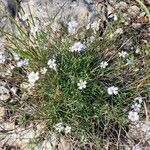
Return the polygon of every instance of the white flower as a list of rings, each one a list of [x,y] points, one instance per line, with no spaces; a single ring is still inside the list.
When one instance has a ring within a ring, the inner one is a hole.
[[[70,126],[66,126],[64,130],[65,132],[65,134],[67,134],[71,132],[71,127]]]
[[[4,53],[0,52],[0,64],[4,64],[6,59]]]
[[[108,36],[112,39],[114,37],[114,33],[112,33]]]
[[[37,71],[36,73],[32,71],[28,76],[28,81],[31,85],[35,85],[34,84],[39,78],[39,73]]]
[[[137,48],[135,52],[136,54],[140,54],[141,52],[139,48]]]
[[[123,33],[123,29],[122,28],[118,28],[115,32],[115,34],[122,34]]]
[[[79,52],[85,49],[87,47],[85,45],[80,42],[78,42],[74,43],[74,44],[72,47],[71,46],[69,51],[74,52]]]
[[[22,21],[26,21],[29,17],[30,14],[27,13],[22,16]]]
[[[86,88],[86,86],[87,82],[82,80],[79,80],[78,85],[77,83],[78,89],[80,89],[81,90]]]
[[[141,104],[136,103],[132,105],[131,108],[136,112],[140,112]]]
[[[127,59],[127,65],[132,65],[133,64],[133,60]]]
[[[142,149],[138,144],[134,146],[133,145],[132,150],[142,150]]]
[[[75,20],[71,20],[68,24],[68,32],[71,34],[75,34],[76,32],[77,26],[78,28],[78,24]]]
[[[108,88],[107,91],[109,95],[114,95],[112,94],[117,95],[118,93],[118,87],[117,87],[112,86]]]
[[[130,111],[128,115],[128,119],[132,121],[133,122],[140,120],[139,119],[139,117],[138,112]]]
[[[39,26],[35,25],[37,26],[32,25],[34,26],[31,26],[31,32],[34,36],[35,34],[39,29]]]
[[[89,30],[91,26],[91,24],[89,22],[86,27],[86,30]]]
[[[140,97],[136,97],[134,100],[139,102],[141,104],[143,102],[142,97],[138,96]]]
[[[95,21],[91,24],[91,28],[96,31],[100,30],[99,29],[99,21]]]
[[[118,53],[120,55],[118,56],[124,58],[128,56],[128,53],[126,51],[122,51]]]
[[[105,61],[103,61],[102,63],[101,61],[100,67],[102,68],[106,68],[108,65],[109,64]]]
[[[56,72],[57,67],[56,60],[53,58],[54,59],[50,59],[47,64],[48,64],[49,68],[54,69]]]
[[[28,60],[21,60],[17,62],[17,67],[20,67],[28,65]]]
[[[115,13],[114,15],[114,21],[117,21],[118,19],[118,17]]]
[[[144,123],[144,125],[143,123],[141,127],[140,125],[141,131],[142,131],[146,133],[149,133],[150,132],[150,128],[149,123]]]
[[[40,71],[42,75],[43,73],[43,75],[47,72],[47,68],[43,67]]]
[[[62,123],[57,123],[54,127],[56,131],[60,132],[64,131],[64,127]]]
[[[92,36],[89,38],[90,42],[92,42],[96,39],[94,38],[96,37]]]

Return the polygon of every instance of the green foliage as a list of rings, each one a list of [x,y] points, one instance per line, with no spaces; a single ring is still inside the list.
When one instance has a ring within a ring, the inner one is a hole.
[[[121,58],[118,56],[118,52],[121,52],[126,44],[131,40],[134,42],[138,38],[138,33],[129,27],[125,29],[123,35],[115,34],[115,31],[122,26],[116,22],[112,22],[106,29],[100,26],[100,30],[94,34],[91,30],[85,31],[85,29],[81,27],[82,32],[79,32],[76,36],[72,36],[67,33],[63,27],[59,32],[59,37],[52,38],[55,33],[50,29],[40,31],[35,34],[28,37],[21,27],[17,26],[19,31],[19,35],[14,37],[8,34],[7,35],[8,40],[11,44],[11,48],[23,58],[29,60],[29,71],[39,71],[43,67],[48,68],[48,71],[45,75],[40,74],[40,78],[35,87],[36,88],[35,92],[30,99],[31,103],[36,106],[36,112],[33,118],[46,118],[45,120],[48,126],[51,130],[54,130],[54,125],[60,122],[71,127],[73,134],[79,136],[79,134],[99,136],[101,135],[106,124],[112,123],[120,127],[125,127],[127,122],[127,116],[134,98],[138,96],[147,94],[149,85],[149,77],[150,66],[148,49],[149,45],[144,46],[141,55],[135,54],[135,48],[134,48],[128,52],[128,59],[132,64],[127,63],[127,59]],[[80,41],[86,45],[86,49],[80,52],[70,52],[69,49],[76,41]],[[47,61],[53,57],[56,59],[57,69],[56,71],[47,67]],[[118,87],[119,90],[117,95],[109,95],[107,89],[112,86]],[[77,85],[80,79],[87,81],[87,85],[85,89],[80,90]],[[107,68],[101,68],[100,63],[107,60],[108,64]],[[94,41],[89,41],[92,34],[94,37]],[[146,65],[142,65],[142,61],[146,61]],[[138,43],[135,42],[135,47],[139,47]],[[137,67],[139,71],[134,71]]]

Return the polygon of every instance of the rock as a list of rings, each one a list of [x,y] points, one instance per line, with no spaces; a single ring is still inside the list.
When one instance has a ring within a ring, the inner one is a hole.
[[[150,1],[149,0],[145,0],[148,6],[149,4],[150,6]]]
[[[133,145],[132,150],[142,150],[141,146],[138,144],[134,146]]]
[[[6,41],[2,38],[0,38],[0,52],[5,52],[5,47]]]
[[[53,148],[51,144],[51,141],[49,140],[44,140],[42,144],[41,149],[38,150],[53,150]]]
[[[4,119],[3,118],[5,114],[5,108],[0,106],[0,121]]]
[[[51,133],[50,139],[51,143],[51,144],[53,147],[54,149],[56,146],[57,144],[58,146],[59,138],[56,133]]]
[[[129,15],[133,16],[131,17],[136,17],[140,12],[139,6],[138,8],[136,5],[132,5],[134,6],[130,6],[128,10]]]
[[[0,131],[7,131],[8,132],[9,131],[13,131],[15,128],[15,124],[12,122],[3,122],[5,121],[1,122],[0,127]]]
[[[123,1],[119,2],[116,6],[116,8],[122,10],[126,10],[128,7],[127,3]]]
[[[150,146],[150,122],[139,122],[138,124],[134,125],[132,125],[130,129],[128,135],[129,133],[130,138],[138,142],[144,143],[148,143]]]
[[[71,143],[64,138],[63,137],[60,139],[60,143],[58,145],[58,150],[72,150]]]
[[[132,26],[133,28],[137,29],[141,28],[142,24],[141,26],[141,23],[134,23],[133,21]]]
[[[33,139],[34,138],[38,138],[36,137],[40,135],[36,135],[36,133],[33,126],[32,125],[27,128],[15,126],[16,125],[12,122],[4,122],[0,125],[0,129],[2,129],[2,131],[7,131],[5,132],[1,132],[4,134],[0,134],[0,146],[7,145],[16,147],[17,146],[21,147],[19,148],[23,150],[29,149],[28,148],[29,141]]]
[[[6,88],[4,86],[0,86],[0,101],[5,101],[9,99],[10,97],[10,92],[9,94],[10,91]]]
[[[56,0],[50,1],[46,0],[42,1],[36,0],[34,2],[30,0],[29,2],[23,2],[21,5],[21,6],[24,10],[25,13],[28,14],[32,15],[33,18],[40,20],[40,24],[41,22],[43,27],[44,24],[48,24],[45,22],[50,22],[50,21],[54,22],[54,21],[58,22],[62,22],[66,24],[72,19],[70,18],[75,18],[77,21],[81,23],[89,16],[90,18],[94,16],[94,12],[91,3],[85,0],[78,0],[74,1],[70,0],[63,0],[65,1],[60,0]],[[29,11],[28,7],[29,5],[30,9]],[[53,20],[54,16],[56,18]],[[31,9],[31,14],[30,12]]]

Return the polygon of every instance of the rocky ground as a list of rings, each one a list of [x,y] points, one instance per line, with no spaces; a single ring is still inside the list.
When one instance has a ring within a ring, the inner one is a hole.
[[[39,121],[32,123],[27,123],[27,126],[23,125],[21,126],[17,124],[16,119],[18,115],[13,113],[13,110],[9,109],[9,105],[15,105],[21,98],[22,102],[27,97],[26,93],[20,95],[18,91],[19,91],[20,85],[14,77],[12,79],[12,73],[15,66],[14,60],[20,59],[15,55],[11,56],[6,48],[7,43],[1,33],[0,42],[0,149],[15,149],[28,150],[29,142],[33,139],[37,137],[41,136],[42,138],[42,142],[36,146],[36,150],[52,150],[56,148],[60,150],[69,150],[73,149],[71,142],[67,141],[63,138],[58,138],[55,134],[51,133],[48,137],[42,137],[44,129],[46,128],[44,123]],[[100,17],[104,19],[108,22],[109,18],[118,19],[114,10],[118,9],[123,12],[126,17],[126,22],[123,23],[126,25],[130,25],[139,30],[144,30],[143,26],[148,23],[148,18],[146,18],[144,13],[136,2],[131,0],[115,2],[111,0],[107,2],[102,0],[64,0],[62,3],[62,0],[41,0],[43,1],[38,0],[32,1],[28,0],[28,2],[24,1],[21,5],[25,13],[32,14],[32,18],[37,18],[37,23],[41,24],[46,26],[49,21],[53,19],[53,16],[56,16],[53,23],[53,29],[57,30],[59,27],[58,23],[62,22],[66,25],[73,17],[81,24],[85,22],[85,18],[89,18],[87,20],[93,21],[96,17]],[[124,148],[122,149],[129,150],[129,149],[136,150],[150,150],[150,124],[148,116],[146,119],[142,121],[135,125],[131,125],[128,134],[128,139],[126,143],[124,143]],[[2,2],[0,2],[0,9],[2,10],[0,13],[0,27],[4,27],[5,31],[10,29],[10,24],[4,25],[7,21],[7,12]],[[148,41],[149,43],[150,31],[150,27],[145,31],[147,32],[143,31],[143,42]],[[150,6],[150,2],[148,0],[144,2],[148,6]],[[23,108],[32,112],[28,106]],[[31,145],[31,148],[34,144],[34,141]],[[145,112],[147,109],[145,105]]]

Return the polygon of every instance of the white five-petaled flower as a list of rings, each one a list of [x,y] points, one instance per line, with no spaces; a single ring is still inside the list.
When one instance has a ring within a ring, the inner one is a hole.
[[[91,28],[96,31],[100,30],[99,29],[99,21],[95,20],[91,25]]]
[[[136,54],[140,54],[141,52],[139,48],[137,48],[135,52]]]
[[[115,34],[123,34],[123,29],[122,28],[118,28],[115,32]]]
[[[127,65],[133,65],[134,61],[133,63],[133,60],[127,59]]]
[[[29,17],[30,14],[26,13],[22,16],[21,20],[22,18],[22,21],[26,21]]]
[[[118,19],[118,17],[115,13],[114,15],[114,21],[117,21]]]
[[[69,51],[74,52],[79,52],[85,49],[87,47],[85,45],[80,42],[75,42],[77,43],[73,43],[75,44],[71,47],[70,47]]]
[[[92,36],[89,38],[90,42],[93,42],[95,38],[96,37]]]
[[[102,68],[106,68],[108,65],[109,64],[105,61],[103,61],[102,63],[101,61],[100,67]]]
[[[75,34],[76,32],[76,30],[78,26],[78,22],[74,21],[76,20],[71,20],[68,24],[68,32],[71,34]]]
[[[57,123],[54,127],[56,131],[60,132],[59,133],[63,131],[64,131],[64,127],[62,123]]]
[[[48,64],[49,68],[50,68],[56,71],[57,67],[56,61],[53,57],[53,59],[50,59],[47,64]]]
[[[39,78],[39,73],[37,71],[36,73],[32,71],[28,76],[28,82],[32,85],[36,84],[35,83]]]
[[[138,112],[132,111],[130,111],[128,115],[128,119],[132,121],[133,122],[140,120],[139,119],[139,117]]]
[[[35,34],[39,29],[39,26],[38,25],[34,26],[35,25],[31,26],[31,32],[34,36]]]
[[[89,30],[91,26],[91,24],[89,22],[86,27],[87,30]]]
[[[78,84],[77,82],[78,89],[82,90],[83,89],[87,88],[86,87],[87,82],[82,80],[79,80]]]
[[[109,95],[114,95],[112,94],[117,95],[118,93],[118,87],[112,86],[108,88],[107,91]]]
[[[0,64],[4,64],[4,63],[6,59],[4,53],[0,52]]]
[[[43,67],[44,68],[41,68],[40,72],[42,72],[40,73],[44,75],[47,71],[47,68]]]
[[[21,60],[17,62],[17,67],[20,67],[28,65],[28,60]]]
[[[132,105],[131,108],[136,112],[140,112],[141,106],[141,104],[136,103]]]
[[[120,55],[118,56],[124,58],[128,56],[128,53],[126,51],[122,51],[118,53]]]
[[[132,148],[132,150],[142,150],[142,149],[138,143],[136,146],[135,144]]]
[[[65,134],[67,134],[71,132],[71,127],[67,125],[64,130],[65,132]]]
[[[138,96],[140,97],[137,97],[133,100],[138,101],[138,103],[142,104],[141,103],[143,102],[142,97]]]

